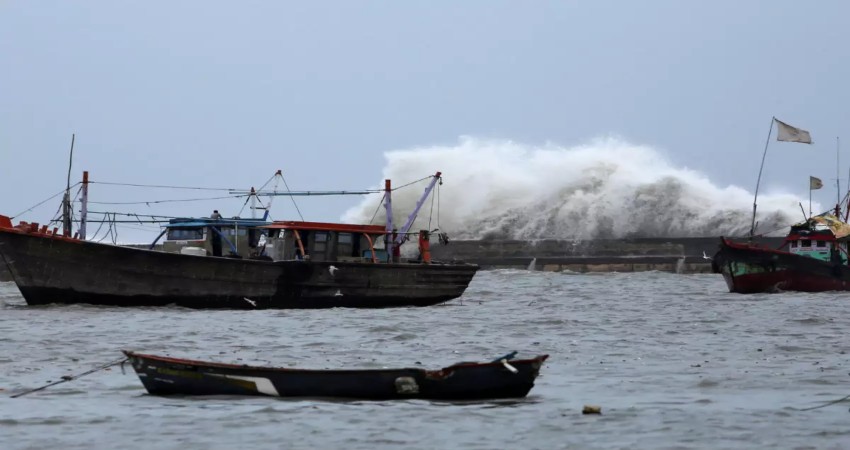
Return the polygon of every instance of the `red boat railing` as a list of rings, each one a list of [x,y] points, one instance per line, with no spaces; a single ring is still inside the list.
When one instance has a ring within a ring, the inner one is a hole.
[[[22,234],[39,235],[37,236],[70,241],[79,241],[78,237],[65,236],[58,231],[58,226],[50,230],[48,225],[40,225],[39,223],[33,222],[20,221],[17,225],[13,225],[11,219],[6,216],[0,215],[0,230]]]

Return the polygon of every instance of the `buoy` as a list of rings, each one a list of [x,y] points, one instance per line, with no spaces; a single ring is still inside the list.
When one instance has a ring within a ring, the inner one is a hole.
[[[582,410],[582,414],[601,414],[601,406],[589,405],[585,405]]]

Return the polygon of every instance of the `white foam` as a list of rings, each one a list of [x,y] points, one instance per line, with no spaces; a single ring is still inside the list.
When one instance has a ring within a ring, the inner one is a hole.
[[[538,146],[508,141],[461,137],[456,145],[424,147],[388,152],[384,176],[397,184],[419,178],[431,171],[442,170],[445,183],[440,188],[439,227],[456,238],[477,239],[486,237],[505,239],[575,239],[641,237],[692,237],[725,235],[744,236],[750,229],[753,194],[736,186],[719,187],[695,170],[674,167],[656,150],[614,138],[597,139],[585,145],[566,147],[550,144]],[[759,195],[758,232],[782,236],[801,216],[798,196],[763,192]],[[393,192],[394,222],[402,223],[425,187],[420,184]],[[343,216],[345,222],[365,223],[371,221],[381,196],[371,196]],[[436,202],[431,215],[429,202],[423,208],[413,229],[427,228],[430,216],[432,229],[437,227]],[[383,223],[385,213],[381,207],[372,223]]]

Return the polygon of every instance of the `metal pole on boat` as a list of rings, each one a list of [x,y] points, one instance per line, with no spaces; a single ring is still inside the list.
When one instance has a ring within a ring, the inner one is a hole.
[[[840,195],[840,185],[839,162],[839,158],[840,138],[836,136],[836,194],[837,198],[836,207],[838,209],[841,202]],[[836,214],[839,215],[838,211]]]
[[[88,184],[88,178],[89,172],[84,170],[81,191],[81,211],[79,233],[81,241],[86,239],[87,208]]]
[[[844,221],[846,222],[850,216],[850,169],[848,169],[848,188],[849,190],[848,195],[845,196],[847,203],[845,207]]]
[[[393,222],[391,194],[391,180],[387,179],[385,181],[385,198],[386,220],[386,235],[385,239],[386,245],[386,250],[389,257],[392,258],[394,243],[392,238]]]
[[[809,194],[809,211],[808,218],[811,218],[812,214],[811,203],[812,205],[812,194],[811,181],[810,179]]]
[[[750,239],[754,238],[756,222],[755,224],[757,205],[757,199],[760,182],[761,177],[766,156],[769,144],[773,126],[775,121],[775,115],[771,120],[769,131],[766,141],[762,159],[756,185],[754,199],[750,235]]]
[[[256,204],[257,196],[254,187],[251,187],[250,195],[251,201],[251,210],[252,214],[251,217],[252,219],[256,219]]]
[[[75,138],[75,134],[72,134],[72,139],[69,158],[69,164],[66,187],[66,191],[63,200],[63,234],[66,236],[71,236],[72,230],[71,219],[70,196],[70,179],[73,157],[73,151]]]

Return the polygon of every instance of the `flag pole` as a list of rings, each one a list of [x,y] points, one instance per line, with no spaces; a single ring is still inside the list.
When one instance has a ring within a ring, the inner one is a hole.
[[[839,152],[840,142],[839,137],[836,137],[836,186],[837,192],[836,190],[837,200],[836,207],[838,207],[841,201],[840,196],[840,186],[839,163]]]
[[[811,218],[812,214],[811,203],[812,205],[812,180],[810,175],[809,198],[809,218]]]
[[[761,177],[766,156],[769,144],[773,126],[775,121],[775,116],[771,119],[769,131],[766,141],[762,159],[756,185],[754,198],[752,218],[750,233],[750,239],[754,238],[755,230],[755,224],[757,205],[757,199],[760,182]]]

